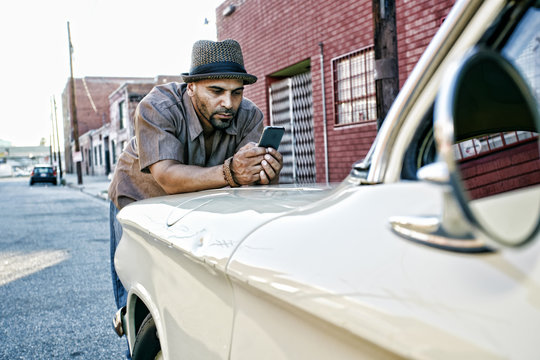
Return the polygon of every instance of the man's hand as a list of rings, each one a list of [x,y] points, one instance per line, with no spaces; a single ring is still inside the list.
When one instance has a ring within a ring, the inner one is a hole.
[[[282,156],[277,150],[270,148],[258,147],[255,143],[251,142],[240,148],[233,158],[231,169],[234,180],[240,185],[248,185],[257,183],[264,184],[268,184],[272,182],[277,183],[279,172],[281,171],[283,164]]]
[[[260,184],[267,184],[272,183],[276,184],[279,178],[279,174],[283,166],[283,159],[281,154],[276,150],[272,148],[262,148],[266,150],[266,154],[264,155],[264,159],[262,160],[261,165],[263,169],[259,174],[260,178]]]
[[[247,185],[254,184],[260,180],[260,174],[262,170],[264,173],[262,162],[264,161],[264,157],[267,149],[259,147],[254,143],[250,142],[239,149],[237,153],[234,154],[231,166],[231,170],[233,178],[238,185]]]

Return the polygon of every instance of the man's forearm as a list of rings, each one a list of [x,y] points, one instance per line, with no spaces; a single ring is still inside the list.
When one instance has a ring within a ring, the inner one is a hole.
[[[154,178],[167,194],[173,194],[219,188],[229,185],[232,187],[244,185],[277,183],[279,173],[282,167],[282,155],[275,150],[258,147],[253,142],[244,146],[235,154],[233,159],[226,160],[225,164],[211,167],[204,167],[182,164],[174,160],[161,160],[150,166],[150,171]]]
[[[223,166],[221,165],[210,167],[201,167],[193,165],[185,165],[172,160],[164,160],[156,163],[149,167],[154,178],[167,194],[173,194],[219,188],[228,185],[223,173]]]

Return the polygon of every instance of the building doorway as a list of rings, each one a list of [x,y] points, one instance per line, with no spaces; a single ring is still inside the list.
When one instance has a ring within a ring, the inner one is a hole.
[[[270,108],[270,123],[275,126],[285,126],[285,132],[279,150],[283,157],[283,168],[280,174],[280,183],[288,183],[303,184],[316,182],[315,152],[313,122],[313,106],[311,76],[311,71],[291,75],[272,83],[269,88]]]
[[[109,144],[109,137],[107,136],[108,137],[104,137],[104,145],[105,165],[105,175],[108,175],[111,171],[110,153]]]

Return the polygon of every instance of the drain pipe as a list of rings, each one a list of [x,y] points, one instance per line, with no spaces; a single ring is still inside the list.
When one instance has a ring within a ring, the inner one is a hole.
[[[326,103],[325,86],[324,65],[324,61],[323,42],[319,42],[320,52],[321,81],[322,85],[322,97],[323,103],[322,101],[323,109],[323,130],[324,144],[325,166],[325,176],[326,184],[329,184],[329,176],[328,153],[327,127]]]

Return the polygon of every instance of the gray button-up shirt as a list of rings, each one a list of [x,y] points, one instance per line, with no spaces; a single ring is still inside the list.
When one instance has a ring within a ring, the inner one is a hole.
[[[216,130],[212,146],[212,152],[206,162],[205,142],[201,125],[186,89],[186,84],[171,83],[157,86],[138,105],[135,115],[135,137],[131,139],[119,158],[109,189],[109,197],[119,209],[132,202],[152,197],[167,195],[149,172],[149,166],[161,160],[171,159],[187,165],[208,167],[221,164],[248,142],[257,142],[263,128],[263,114],[252,102],[244,98],[241,103],[236,116],[229,127],[223,131]]]

